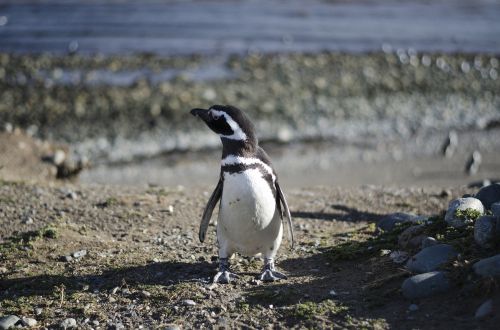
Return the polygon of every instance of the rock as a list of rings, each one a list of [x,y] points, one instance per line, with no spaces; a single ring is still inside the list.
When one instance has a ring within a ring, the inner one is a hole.
[[[406,228],[399,236],[398,239],[398,243],[401,248],[413,248],[421,246],[422,239],[426,236],[423,233],[425,229],[425,225],[417,225]]]
[[[418,215],[397,212],[395,213],[389,214],[385,216],[377,223],[377,227],[381,230],[385,231],[389,231],[393,230],[398,223],[413,222],[422,221],[427,219],[423,216],[416,216]]]
[[[500,183],[494,183],[482,188],[476,193],[475,198],[476,198],[481,201],[484,206],[486,209],[490,209],[492,204],[496,202],[500,202]]]
[[[500,202],[496,202],[491,205],[491,210],[493,215],[499,217],[500,217]]]
[[[418,310],[419,309],[418,305],[414,304],[410,304],[408,308],[409,311],[413,312]]]
[[[434,271],[413,276],[405,280],[402,285],[402,292],[404,296],[408,299],[412,299],[426,297],[434,295],[443,292],[447,291],[450,287],[450,282],[446,277],[446,273],[439,271]]]
[[[73,257],[70,255],[64,255],[66,256],[61,256],[61,261],[65,262],[69,262],[73,260]]]
[[[449,132],[447,137],[444,142],[442,148],[442,154],[447,158],[451,158],[455,152],[457,148],[458,144],[458,134],[453,130]]]
[[[451,226],[457,228],[463,227],[469,223],[472,223],[474,219],[471,218],[465,214],[462,213],[470,213],[474,211],[478,211],[479,215],[484,215],[484,209],[483,205],[480,200],[473,197],[467,197],[465,198],[459,198],[450,202],[448,209],[445,216],[445,221]],[[462,216],[457,215],[457,211],[463,214]]]
[[[405,262],[408,259],[409,255],[407,252],[403,251],[392,251],[389,256],[392,260],[394,263],[401,264]]]
[[[171,324],[173,325],[166,325],[164,329],[163,327],[163,330],[181,330],[181,328],[179,326],[175,325]]]
[[[35,315],[37,315],[37,316],[42,314],[43,313],[43,309],[41,308],[35,308]]]
[[[426,237],[422,239],[421,245],[421,249],[424,249],[431,246],[437,245],[439,243],[435,238],[431,237]]]
[[[20,319],[17,316],[13,315],[9,315],[1,318],[0,319],[0,329],[4,330],[8,329],[13,328]]]
[[[28,216],[24,216],[22,219],[22,223],[25,224],[29,225],[34,223],[34,222],[33,218],[32,218]]]
[[[75,319],[73,318],[67,318],[60,323],[60,327],[63,329],[73,328],[77,327],[77,323]]]
[[[336,297],[337,295],[336,291],[334,290],[330,290],[329,293],[330,296]]]
[[[451,245],[445,244],[439,244],[426,248],[422,250],[414,256],[407,262],[406,267],[411,271],[417,273],[421,273],[430,272],[436,270],[440,266],[444,264],[449,261],[457,255],[457,253]]]
[[[87,250],[82,250],[74,252],[73,251],[72,256],[76,259],[81,258],[85,256],[87,254]]]
[[[486,277],[491,276],[493,277],[500,276],[500,254],[497,254],[497,255],[487,258],[481,260],[477,262],[473,265],[473,268],[476,274]]]
[[[492,299],[489,299],[487,300],[479,306],[475,313],[475,318],[478,319],[483,318],[489,315],[493,312],[493,303]]]
[[[185,306],[196,306],[196,302],[190,299],[185,299],[187,300],[183,300],[182,303]]]
[[[146,298],[151,297],[151,293],[145,290],[143,290],[142,292],[141,290],[141,295]]]
[[[23,325],[29,327],[35,327],[37,324],[37,320],[32,318],[24,317],[23,316],[22,321]]]
[[[500,219],[495,216],[484,215],[478,218],[475,223],[474,228],[474,238],[476,243],[480,246],[485,248],[492,247],[496,241],[500,238]]]
[[[0,274],[4,274],[8,272],[8,269],[5,267],[0,267]]]

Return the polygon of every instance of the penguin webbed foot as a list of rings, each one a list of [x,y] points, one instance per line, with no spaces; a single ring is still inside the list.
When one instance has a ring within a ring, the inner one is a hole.
[[[284,274],[275,270],[265,269],[260,276],[260,280],[264,282],[271,282],[276,281],[283,280],[287,279],[287,276]]]
[[[220,271],[214,276],[213,283],[228,284],[232,281],[238,279],[239,277],[237,274],[233,273],[228,270],[223,270],[221,271]]]
[[[260,276],[260,280],[264,282],[270,282],[288,279],[286,275],[282,273],[277,271],[275,268],[273,259],[269,258],[270,259],[266,258],[265,260],[265,264],[263,270],[263,271]]]

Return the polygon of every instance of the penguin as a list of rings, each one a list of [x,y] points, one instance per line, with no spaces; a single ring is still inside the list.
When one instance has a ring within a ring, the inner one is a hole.
[[[286,198],[278,182],[276,173],[266,152],[259,146],[254,126],[248,116],[241,110],[233,106],[225,105],[214,105],[207,109],[193,108],[190,113],[199,118],[214,132],[219,135],[222,143],[222,155],[219,179],[202,215],[199,232],[200,242],[204,242],[209,223],[214,209],[219,201],[219,213],[216,231],[219,252],[219,270],[213,279],[213,283],[229,283],[239,276],[230,270],[229,258],[235,253],[246,256],[259,256],[264,258],[264,265],[259,279],[266,282],[287,279],[286,275],[276,270],[274,263],[276,255],[281,244],[283,233],[283,220],[287,218],[292,248],[294,241],[291,216]]]

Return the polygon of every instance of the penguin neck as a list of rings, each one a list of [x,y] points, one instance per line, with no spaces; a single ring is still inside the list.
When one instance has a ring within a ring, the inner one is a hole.
[[[225,138],[221,138],[222,143],[223,147],[222,152],[222,157],[223,159],[229,155],[248,157],[255,155],[258,147],[257,141],[241,140],[234,140]]]

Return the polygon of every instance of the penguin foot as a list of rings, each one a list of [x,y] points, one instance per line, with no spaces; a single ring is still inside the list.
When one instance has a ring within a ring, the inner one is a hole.
[[[239,276],[238,275],[227,270],[222,270],[224,271],[220,271],[214,276],[213,283],[217,283],[226,284],[230,283],[231,281],[239,278]]]
[[[260,280],[264,282],[269,282],[278,281],[282,279],[287,279],[287,276],[284,274],[277,271],[275,270],[267,269],[263,271],[263,272],[260,276]]]

